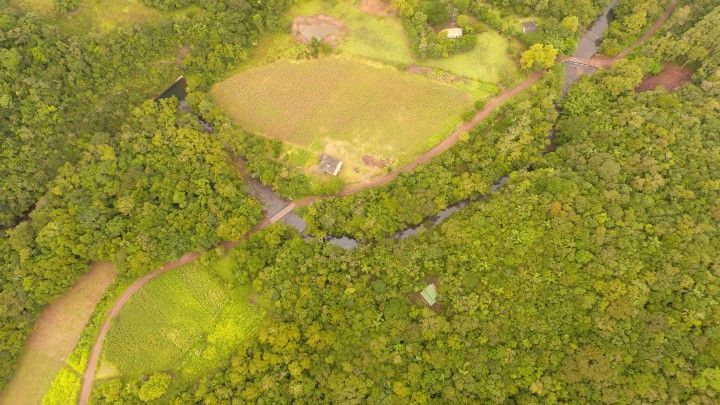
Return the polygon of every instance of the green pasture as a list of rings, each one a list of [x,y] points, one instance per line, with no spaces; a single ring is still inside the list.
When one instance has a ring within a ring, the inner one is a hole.
[[[236,348],[243,339],[256,331],[263,317],[263,311],[248,302],[246,294],[226,288],[219,279],[210,274],[211,270],[197,265],[192,265],[170,271],[147,285],[133,297],[119,315],[108,335],[99,368],[98,379],[117,377],[134,378],[160,371],[169,371],[178,376],[196,376],[213,368]]]
[[[379,64],[336,57],[329,57],[311,60],[295,61],[284,60],[246,70],[214,86],[211,93],[217,104],[231,117],[249,131],[288,142],[318,152],[329,151],[355,164],[365,154],[397,162],[402,162],[427,149],[449,133],[460,121],[462,113],[472,108],[475,96],[467,89]]]
[[[349,32],[347,36],[338,46],[341,51],[360,56],[393,64],[410,64],[414,62],[414,57],[401,21],[397,18],[390,16],[377,16],[366,13],[361,10],[355,1],[336,1],[313,0],[298,3],[288,13],[291,18],[304,15],[325,14],[341,20],[348,26]]]
[[[55,0],[10,0],[10,6],[24,10],[34,12],[42,16],[50,18],[56,18],[58,25],[69,32],[78,33],[85,33],[90,31],[101,32],[108,32],[120,27],[131,27],[137,24],[151,24],[156,23],[169,16],[199,10],[195,8],[191,8],[172,13],[158,10],[148,6],[141,0],[81,0],[80,4],[77,9],[66,13],[58,14],[55,9]]]
[[[494,30],[488,30],[477,35],[477,45],[474,49],[442,59],[420,59],[415,56],[410,46],[402,21],[397,16],[376,16],[363,12],[355,1],[339,1],[310,0],[296,5],[290,10],[288,24],[296,17],[318,14],[326,14],[341,20],[350,28],[348,33],[338,46],[338,51],[396,65],[406,65],[415,64],[440,69],[456,75],[479,81],[491,85],[501,84],[508,85],[519,80],[520,75],[516,61],[520,53],[519,44],[512,42]]]
[[[486,31],[477,35],[477,44],[472,50],[445,58],[424,60],[421,64],[434,68],[438,68],[454,74],[487,83],[497,84],[509,87],[513,84],[520,81],[521,76],[518,65],[512,55],[519,54],[519,45],[515,44],[495,31]]]

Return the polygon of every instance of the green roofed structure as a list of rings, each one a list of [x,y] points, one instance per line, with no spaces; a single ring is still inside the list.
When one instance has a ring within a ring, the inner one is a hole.
[[[436,287],[434,283],[430,283],[426,288],[422,290],[420,294],[423,298],[427,302],[429,306],[432,306],[436,303],[438,294],[437,291]]]

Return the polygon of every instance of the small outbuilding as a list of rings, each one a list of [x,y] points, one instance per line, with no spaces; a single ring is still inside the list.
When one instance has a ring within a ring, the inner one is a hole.
[[[434,283],[430,283],[426,288],[422,290],[420,294],[425,301],[426,301],[429,306],[433,306],[437,301],[438,294],[437,291],[436,287]]]
[[[322,171],[333,176],[337,176],[344,162],[330,155],[326,154],[322,154],[320,159],[319,168]]]
[[[533,33],[537,30],[537,23],[534,21],[526,21],[521,24],[522,31],[524,34]]]
[[[447,28],[446,31],[447,38],[458,38],[462,36],[463,32],[462,28],[456,27],[454,28]]]

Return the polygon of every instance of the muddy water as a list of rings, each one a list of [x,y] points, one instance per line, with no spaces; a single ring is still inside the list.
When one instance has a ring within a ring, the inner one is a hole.
[[[173,97],[177,98],[181,102],[186,101],[186,91],[187,83],[185,78],[181,76],[167,89],[159,96],[155,99],[158,100]]]
[[[597,52],[601,43],[603,35],[609,25],[612,21],[612,11],[617,4],[618,0],[612,0],[608,5],[601,16],[597,19],[579,41],[574,54],[574,57],[587,59],[593,57]],[[566,94],[570,87],[584,74],[592,73],[595,69],[566,63],[565,66],[565,82],[562,94]]]

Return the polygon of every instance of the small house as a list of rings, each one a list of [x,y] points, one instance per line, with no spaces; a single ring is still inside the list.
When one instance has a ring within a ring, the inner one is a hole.
[[[461,28],[455,27],[457,28],[450,28],[446,29],[446,32],[447,38],[458,38],[462,36],[463,32],[462,28]]]
[[[430,283],[426,288],[422,290],[420,294],[424,300],[428,303],[429,306],[433,306],[436,303],[438,295],[436,287],[434,283]]]
[[[534,21],[527,21],[522,23],[521,27],[524,34],[533,33],[537,30],[537,23]]]
[[[330,155],[326,154],[322,154],[320,159],[319,168],[322,171],[333,176],[337,176],[344,162]]]

